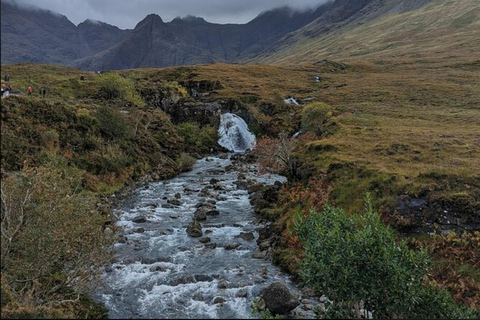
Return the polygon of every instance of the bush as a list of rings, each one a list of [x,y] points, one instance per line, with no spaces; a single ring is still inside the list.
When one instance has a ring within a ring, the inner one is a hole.
[[[207,126],[201,127],[196,124],[192,123],[182,123],[176,127],[178,133],[184,140],[184,150],[190,152],[209,153],[211,149],[216,149],[218,145],[217,143],[218,139],[218,135],[216,130],[211,126]]]
[[[126,117],[119,111],[111,107],[105,106],[101,106],[97,112],[97,116],[99,124],[101,134],[105,136],[108,140],[119,140],[127,138],[132,136],[132,129],[128,123]]]
[[[326,132],[328,125],[329,120],[332,115],[331,109],[327,104],[319,102],[315,102],[310,104],[309,104],[303,108],[301,122],[302,129],[305,131],[310,131],[316,133],[317,135],[321,135]]]
[[[409,249],[405,241],[397,242],[393,231],[381,222],[378,215],[369,204],[365,214],[349,216],[342,210],[326,204],[320,214],[314,210],[305,218],[300,217],[296,225],[296,229],[305,249],[305,257],[299,272],[300,277],[306,284],[328,296],[335,304],[334,313],[326,316],[333,317],[344,317],[353,306],[355,312],[353,317],[360,318],[366,310],[373,311],[375,318],[414,318],[428,316],[451,318],[456,317],[470,318],[475,316],[473,311],[455,304],[450,294],[436,290],[429,286],[424,286],[424,279],[430,269],[431,262],[426,250],[416,251]]]
[[[128,79],[124,78],[119,75],[115,73],[106,73],[108,74],[103,74],[97,78],[98,83],[100,88],[99,90],[100,96],[107,100],[118,99],[123,99],[132,104],[138,106],[145,106],[145,102],[140,95],[135,89],[135,87],[132,81]]]
[[[102,216],[96,207],[97,198],[82,191],[82,181],[83,171],[69,167],[41,166],[34,169],[25,169],[19,173],[11,174],[1,180],[1,254],[2,294],[8,291],[11,301],[2,301],[2,316],[4,311],[3,307],[11,307],[12,315],[20,309],[14,306],[18,303],[22,306],[36,310],[43,305],[56,305],[67,298],[91,292],[100,275],[100,268],[110,260],[109,248],[114,243],[114,237],[106,234],[101,229],[109,217]],[[53,317],[52,313],[45,317]]]

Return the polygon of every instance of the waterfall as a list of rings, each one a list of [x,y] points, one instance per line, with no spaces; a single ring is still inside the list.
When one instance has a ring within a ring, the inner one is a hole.
[[[244,152],[248,149],[254,149],[256,144],[256,140],[255,135],[250,132],[247,125],[243,119],[238,116],[234,114],[229,113],[221,114],[221,119],[219,128],[218,133],[220,138],[218,142],[221,146],[231,151],[236,152]]]

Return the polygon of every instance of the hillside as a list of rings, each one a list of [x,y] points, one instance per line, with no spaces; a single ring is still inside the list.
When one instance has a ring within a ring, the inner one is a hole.
[[[480,48],[479,34],[480,30],[480,2],[473,0],[458,0],[452,1],[436,0],[428,2],[403,1],[400,5],[397,1],[387,1],[380,6],[374,1],[360,11],[359,15],[352,17],[348,24],[342,23],[325,24],[326,18],[322,17],[303,28],[298,30],[292,35],[281,40],[257,60],[266,63],[279,63],[286,64],[318,61],[326,58],[347,60],[370,59],[412,59],[428,63],[427,59],[465,60],[474,61],[479,59],[474,55]]]

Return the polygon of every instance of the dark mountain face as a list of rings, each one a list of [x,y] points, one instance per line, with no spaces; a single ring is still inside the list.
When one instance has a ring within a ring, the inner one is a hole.
[[[307,11],[296,11],[287,7],[277,8],[260,14],[247,24],[220,24],[210,23],[201,18],[190,16],[166,23],[156,14],[149,15],[132,30],[123,30],[105,23],[88,20],[76,26],[64,16],[49,11],[21,8],[12,4],[11,0],[2,0],[2,63],[29,62],[59,63],[90,70],[102,70],[147,67],[160,67],[218,62],[231,63],[253,61],[262,55],[284,50],[298,41],[299,37],[316,37],[331,30],[353,25],[391,11],[402,10],[421,5],[431,0],[336,0]]]
[[[103,22],[91,20],[86,20],[77,26],[77,30],[79,34],[91,52],[99,52],[109,48],[121,41],[130,33],[130,30],[122,30],[115,26],[113,26]]]
[[[72,23],[64,16],[45,10],[26,9],[18,7],[10,2],[1,1],[1,63],[13,63],[26,61],[31,62],[45,62],[65,64],[80,57],[90,54],[88,49],[77,32],[76,26]]]

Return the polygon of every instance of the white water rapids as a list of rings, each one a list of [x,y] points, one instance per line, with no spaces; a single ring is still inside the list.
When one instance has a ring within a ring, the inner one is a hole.
[[[121,239],[114,247],[114,263],[105,269],[102,286],[98,289],[94,297],[108,306],[110,318],[158,318],[204,319],[209,318],[252,318],[251,305],[262,289],[274,282],[279,281],[286,284],[294,291],[299,291],[291,278],[268,260],[252,256],[258,252],[257,242],[259,229],[263,226],[255,215],[246,190],[237,183],[240,177],[271,185],[276,181],[285,182],[285,177],[273,175],[259,175],[255,164],[233,163],[229,154],[221,157],[210,157],[198,160],[192,171],[180,175],[170,180],[153,182],[134,191],[130,199],[115,211],[120,220],[116,224],[123,228]],[[228,115],[222,118],[222,144],[242,152],[254,145],[255,139],[241,119],[235,116]],[[190,237],[185,229],[192,220],[197,205],[202,202],[208,202],[214,205],[219,214],[208,216],[206,221],[201,221],[204,238],[209,237],[208,241]],[[303,311],[300,306],[295,310],[305,312],[307,318],[314,318],[313,311]],[[254,234],[250,239],[238,237],[246,233]],[[137,222],[137,216],[144,216],[146,221]]]

